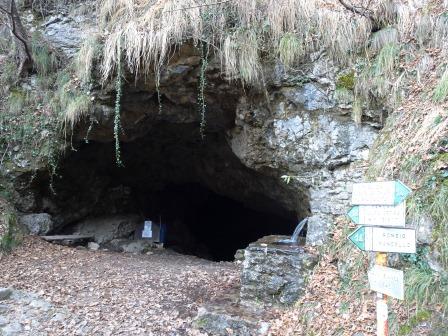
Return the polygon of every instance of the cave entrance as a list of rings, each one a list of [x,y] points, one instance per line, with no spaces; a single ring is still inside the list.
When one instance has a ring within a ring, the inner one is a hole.
[[[116,166],[114,144],[95,141],[74,143],[77,150],[68,154],[61,164],[59,178],[54,179],[53,184],[56,194],[41,189],[43,210],[52,213],[56,224],[55,233],[74,233],[81,227],[88,226],[107,231],[108,239],[115,238],[135,239],[140,237],[144,220],[150,220],[156,223],[160,221],[166,225],[166,246],[179,252],[218,261],[232,261],[236,251],[266,235],[290,235],[300,219],[307,215],[308,203],[307,198],[271,172],[262,173],[248,168],[242,164],[229,145],[224,132],[215,132],[208,134],[205,140],[201,140],[198,124],[177,124],[162,122],[153,127],[145,135],[122,144],[121,151],[124,167]],[[122,237],[116,237],[103,226],[118,222],[114,219],[127,214],[138,216],[138,226],[133,231],[120,229]]]
[[[286,211],[277,204],[279,209],[285,212],[281,215],[265,212],[252,209],[242,203],[228,197],[220,195],[198,184],[184,184],[182,185],[171,185],[157,193],[143,196],[147,205],[145,216],[166,225],[166,247],[171,248],[181,253],[192,254],[204,258],[219,261],[230,261],[234,259],[235,252],[239,249],[245,248],[250,243],[264,236],[274,234],[290,234],[298,222],[294,212]]]

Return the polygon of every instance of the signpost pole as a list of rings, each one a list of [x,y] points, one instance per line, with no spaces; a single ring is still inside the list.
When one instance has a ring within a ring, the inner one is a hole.
[[[388,315],[387,296],[381,293],[377,293],[377,336],[388,336],[389,334]],[[387,266],[387,253],[379,252],[376,253],[375,262],[376,264],[382,266]]]

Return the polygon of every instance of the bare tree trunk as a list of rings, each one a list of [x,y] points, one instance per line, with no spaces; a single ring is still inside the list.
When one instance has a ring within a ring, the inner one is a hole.
[[[15,0],[0,0],[0,10],[7,18],[9,28],[15,43],[16,49],[16,55],[18,67],[18,72],[19,76],[23,76],[27,74],[33,67],[33,63],[30,46],[29,46],[27,33],[21,21],[16,5]]]

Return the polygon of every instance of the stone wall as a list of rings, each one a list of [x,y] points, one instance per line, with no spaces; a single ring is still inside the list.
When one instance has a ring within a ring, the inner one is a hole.
[[[312,271],[317,262],[317,256],[306,252],[303,247],[293,244],[278,244],[279,241],[289,237],[281,236],[269,236],[261,239],[254,243],[250,244],[245,251],[241,281],[241,289],[240,296],[243,303],[250,305],[256,304],[263,305],[291,305],[298,301],[305,289],[306,285],[306,280]]]

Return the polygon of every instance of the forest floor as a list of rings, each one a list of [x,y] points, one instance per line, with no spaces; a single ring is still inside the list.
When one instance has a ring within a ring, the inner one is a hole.
[[[8,300],[0,302],[1,309],[8,311],[7,317],[13,320],[4,334],[34,335],[202,335],[190,325],[200,305],[211,300],[221,294],[235,289],[239,284],[239,269],[236,264],[225,262],[218,263],[191,256],[183,255],[167,250],[156,250],[151,254],[141,255],[103,251],[93,251],[50,244],[36,238],[26,238],[23,244],[12,253],[0,258],[0,287],[11,287],[18,291]],[[0,320],[0,335],[2,329]],[[28,293],[36,294],[31,297]]]

